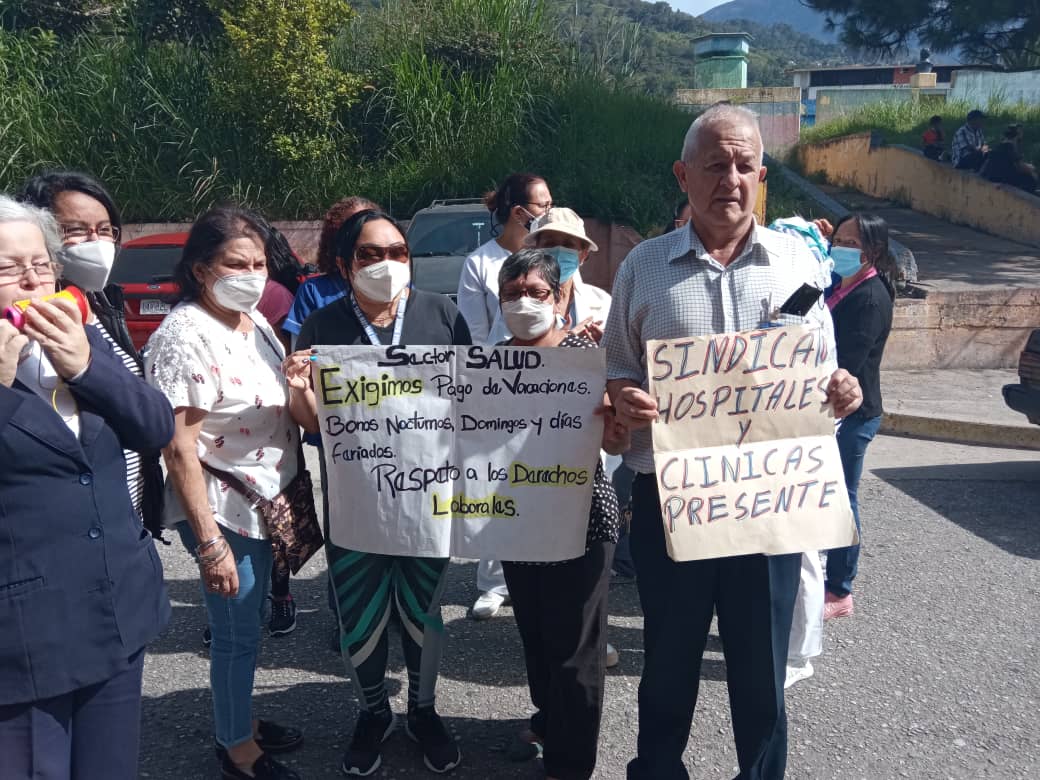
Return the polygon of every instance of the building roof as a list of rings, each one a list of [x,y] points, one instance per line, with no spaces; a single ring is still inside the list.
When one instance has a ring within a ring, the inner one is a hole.
[[[753,41],[753,36],[746,32],[719,32],[703,35],[692,39],[692,43],[717,38],[744,38],[749,41]]]
[[[843,71],[899,69],[916,69],[918,63],[880,63],[878,64],[865,64],[794,68],[787,69],[785,73],[803,73],[822,72]],[[961,64],[952,64],[948,65],[933,65],[934,68],[949,68],[962,69],[991,70],[992,66]]]

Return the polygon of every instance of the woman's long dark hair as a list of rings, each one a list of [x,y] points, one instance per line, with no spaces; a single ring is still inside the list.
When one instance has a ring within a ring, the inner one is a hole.
[[[235,206],[218,206],[201,215],[192,226],[173,275],[174,280],[180,287],[180,301],[197,301],[201,295],[202,287],[193,273],[195,265],[211,266],[223,246],[234,239],[245,237],[255,238],[261,245],[265,244],[268,233],[265,221],[252,211]]]
[[[837,233],[841,226],[851,220],[855,220],[858,229],[863,260],[874,267],[893,300],[896,296],[895,282],[898,277],[898,266],[891,252],[889,244],[889,231],[886,220],[877,215],[853,212],[841,218],[834,227],[833,235]]]

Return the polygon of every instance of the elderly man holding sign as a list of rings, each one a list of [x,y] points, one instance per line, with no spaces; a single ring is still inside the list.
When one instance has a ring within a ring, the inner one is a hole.
[[[858,383],[846,371],[834,370],[833,328],[826,308],[811,288],[825,286],[818,263],[800,241],[757,226],[752,213],[759,184],[765,177],[762,143],[754,114],[738,107],[719,105],[706,110],[691,126],[674,171],[693,214],[687,227],[638,245],[620,267],[613,289],[613,303],[604,336],[609,393],[620,420],[634,431],[626,462],[635,472],[631,545],[644,616],[645,663],[639,691],[638,755],[628,766],[629,778],[688,778],[681,756],[687,744],[698,691],[700,663],[713,613],[717,612],[725,656],[740,778],[781,778],[785,772],[787,740],[783,689],[787,648],[803,550],[823,549],[836,538],[851,540],[855,532],[841,480],[832,420],[853,413],[862,401]]]

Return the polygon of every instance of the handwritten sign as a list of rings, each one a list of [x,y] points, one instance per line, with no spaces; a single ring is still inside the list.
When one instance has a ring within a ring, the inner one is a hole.
[[[856,534],[835,437],[833,415],[825,403],[827,386],[835,365],[823,332],[805,325],[648,343],[650,392],[658,401],[659,418],[653,427],[654,458],[669,556],[678,562],[759,553],[774,554],[823,550],[856,543]]]
[[[562,561],[582,555],[603,423],[593,414],[605,391],[605,360],[600,350],[469,347],[318,347],[312,376],[318,403],[330,505],[330,538],[336,545],[354,550],[391,555],[484,558],[524,561]]]

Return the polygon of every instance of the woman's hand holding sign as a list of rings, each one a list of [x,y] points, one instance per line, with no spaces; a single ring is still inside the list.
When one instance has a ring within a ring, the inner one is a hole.
[[[316,400],[311,383],[311,370],[314,358],[314,349],[307,349],[292,353],[283,361],[282,368],[290,390],[289,410],[294,421],[310,434],[317,433],[319,429]]]

